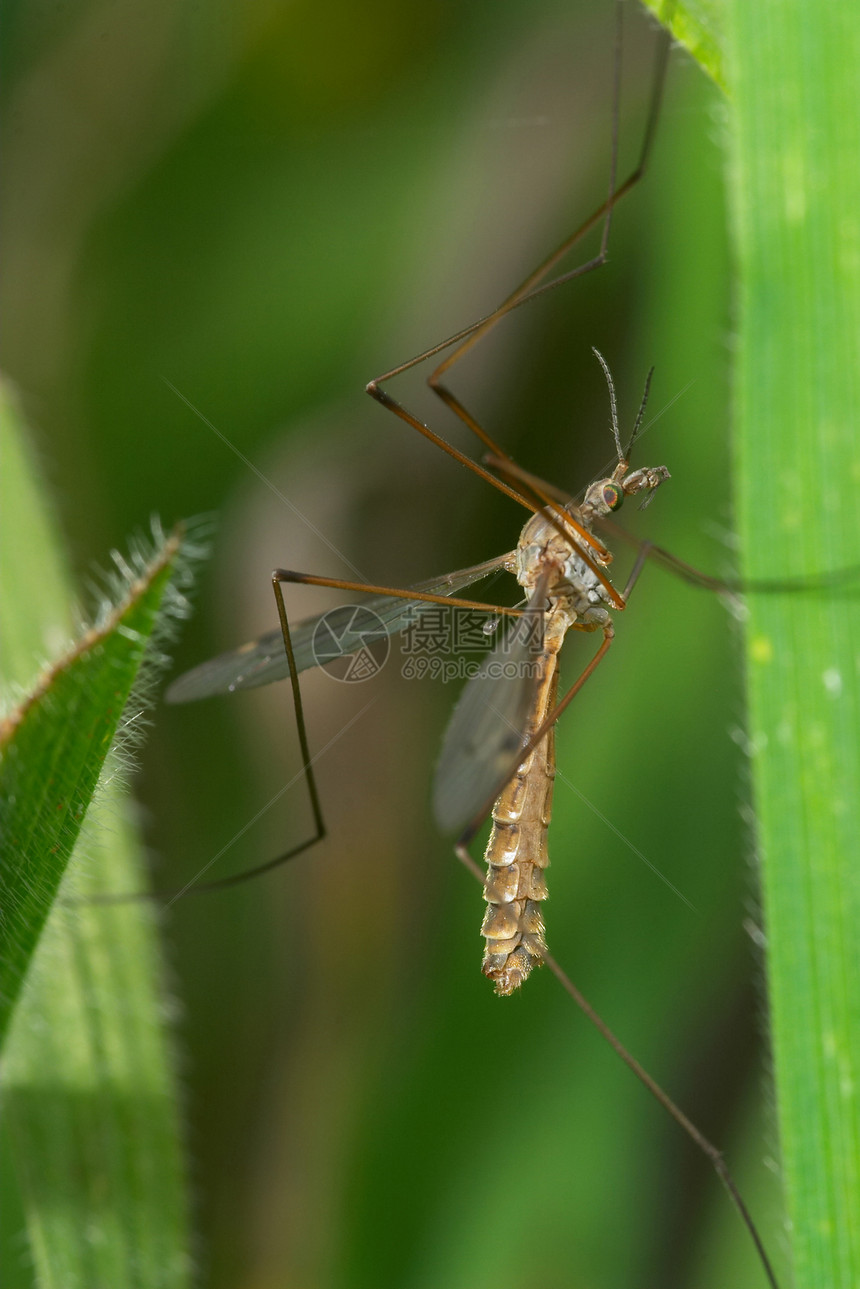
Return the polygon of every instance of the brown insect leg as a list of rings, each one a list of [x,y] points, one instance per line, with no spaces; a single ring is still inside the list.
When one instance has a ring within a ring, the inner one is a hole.
[[[612,554],[585,528],[576,521],[568,511],[564,511],[556,503],[563,498],[562,504],[571,499],[567,495],[520,467],[510,458],[501,459],[489,454],[483,459],[499,472],[519,482],[525,496],[531,494],[546,507],[547,516],[565,540],[571,540],[571,530],[576,536],[579,556],[602,584],[611,602],[616,609],[624,609],[623,598],[614,586],[605,571],[582,546],[586,542],[606,565],[613,559]]]
[[[281,583],[320,585],[360,592],[375,593],[485,611],[491,614],[522,615],[522,610],[418,592],[324,578],[281,569],[273,570],[272,582],[289,668],[296,723],[302,760],[302,774],[306,783],[314,821],[314,835],[282,854],[264,863],[225,878],[193,885],[173,895],[207,892],[231,887],[274,870],[312,847],[325,837],[326,829],[308,740],[299,680]],[[154,892],[155,899],[167,893]]]
[[[439,378],[506,315],[527,301],[600,267],[606,262],[612,213],[617,202],[636,186],[646,172],[658,122],[671,40],[667,32],[661,32],[658,42],[650,107],[638,163],[619,188],[615,186],[616,171],[621,40],[621,7],[619,3],[615,66],[615,87],[613,107],[613,138],[610,185],[607,199],[572,233],[490,314],[369,382],[366,391],[378,402],[480,477],[529,509],[535,509],[530,503],[432,430],[381,387],[390,380],[454,346],[454,351],[436,367],[427,380],[430,387],[487,447],[501,458],[507,456],[467,411],[452,392],[442,385]],[[599,252],[586,262],[549,281],[543,281],[567,254],[602,219],[604,224]]]
[[[596,521],[598,525],[613,536],[645,552],[645,556],[690,584],[716,593],[759,594],[798,593],[812,593],[825,590],[837,590],[860,583],[860,563],[843,568],[794,578],[766,579],[721,578],[701,571],[657,544],[642,541],[606,516],[599,516]]]
[[[545,951],[543,960],[583,1014],[652,1096],[680,1127],[687,1136],[708,1159],[725,1187],[753,1242],[769,1285],[773,1289],[779,1289],[778,1282],[758,1231],[720,1150],[705,1137],[662,1088],[624,1046],[615,1034],[568,977],[551,954]],[[481,880],[480,869],[477,874]]]
[[[484,611],[492,615],[500,614],[518,617],[523,615],[524,610],[516,608],[495,605],[444,595],[422,592],[412,589],[393,588],[322,577],[278,568],[273,574],[273,581],[320,586],[346,590],[358,593],[380,594],[403,599],[434,603],[461,608]]]
[[[184,887],[176,889],[158,889],[147,891],[97,896],[85,902],[109,905],[150,900],[164,900],[171,904],[181,898],[230,888],[279,867],[315,845],[325,837],[326,830],[310,752],[298,677],[288,620],[277,570],[273,575],[273,588],[288,662],[302,762],[302,776],[306,783],[314,821],[314,834],[282,854],[264,863],[226,877],[204,882],[191,881]]]
[[[536,508],[511,488],[435,432],[380,386],[380,382],[391,376],[391,372],[369,382],[365,390],[379,403],[415,429],[435,445],[497,489],[531,511]]]
[[[609,1044],[618,1056],[709,1161],[722,1182],[754,1245],[770,1289],[780,1289],[761,1237],[720,1150],[705,1137],[662,1088],[632,1055],[564,972],[551,954],[544,949],[543,960],[586,1018]],[[538,744],[604,658],[614,637],[610,623],[604,629],[604,639],[596,654],[533,737],[524,751],[524,759]],[[454,849],[458,859],[483,887],[485,877],[467,847],[492,806],[491,802],[480,818],[468,827],[454,845]],[[650,548],[645,544],[640,551],[625,592],[625,599],[633,588],[650,553]]]
[[[614,629],[610,621],[603,628],[604,638],[596,653],[580,674],[574,684],[569,688],[550,714],[539,728],[525,749],[525,755],[529,754],[533,748],[537,746],[604,659],[614,638]]]
[[[501,457],[506,456],[480,427],[476,428],[454,395],[440,384],[439,378],[505,315],[528,301],[601,266],[606,262],[612,211],[619,200],[634,188],[646,172],[659,118],[671,41],[668,31],[661,31],[658,41],[649,111],[637,166],[618,188],[615,183],[617,145],[621,42],[621,5],[617,5],[618,35],[615,54],[615,89],[613,99],[613,142],[609,193],[605,201],[575,230],[491,313],[474,324],[379,378],[383,382],[454,345],[457,349],[439,364],[428,379],[428,384],[467,425],[475,431],[489,449]],[[547,282],[543,281],[553,269],[601,219],[604,223],[600,249],[592,259]]]
[[[275,869],[321,841],[327,835],[308,741],[298,674],[283,594],[281,587],[283,582],[327,586],[359,592],[382,594],[403,598],[485,611],[492,614],[522,615],[523,610],[396,588],[390,588],[319,577],[277,568],[271,576],[288,662],[302,762],[302,771],[306,782],[314,820],[315,832],[313,836],[280,856],[231,877],[193,887],[192,891],[220,889],[255,877]]]
[[[506,455],[500,456],[493,453],[487,453],[482,459],[484,464],[516,481],[539,496],[545,495],[563,506],[574,500],[570,494],[525,469]]]

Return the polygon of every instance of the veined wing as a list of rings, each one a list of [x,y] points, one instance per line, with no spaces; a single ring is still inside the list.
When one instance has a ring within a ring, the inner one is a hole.
[[[165,697],[171,703],[194,701],[208,696],[262,686],[288,677],[289,671],[281,629],[277,628],[266,633],[258,639],[204,663],[179,677],[167,689]],[[303,621],[290,629],[297,669],[301,671],[318,665],[313,645],[316,628],[323,617],[338,640],[343,657],[349,655],[352,633],[348,630],[356,612],[352,604]],[[396,596],[372,595],[360,600],[361,605],[376,615],[389,635],[396,634],[408,624],[419,620],[423,611],[438,610],[438,606]],[[505,554],[481,564],[418,583],[408,589],[433,594],[450,595],[481,580],[505,566],[512,556]],[[354,635],[354,652],[365,646],[364,636],[358,630]]]
[[[434,782],[433,805],[437,827],[447,835],[460,835],[483,808],[492,804],[518,767],[526,741],[524,736],[535,701],[538,687],[538,664],[542,613],[527,611],[489,654],[464,689],[446,731]]]

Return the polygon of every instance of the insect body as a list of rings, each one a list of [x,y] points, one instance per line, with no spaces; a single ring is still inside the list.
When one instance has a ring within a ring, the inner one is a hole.
[[[488,871],[484,892],[488,906],[481,931],[486,940],[483,968],[501,996],[513,993],[546,952],[541,904],[546,897],[547,839],[555,768],[553,726],[558,716],[606,654],[615,633],[609,609],[623,609],[648,549],[644,548],[623,595],[607,577],[612,554],[594,534],[593,525],[619,509],[625,498],[645,493],[645,503],[669,474],[665,466],[629,470],[630,453],[641,427],[651,373],[628,446],[622,449],[614,385],[607,363],[595,349],[608,383],[617,464],[611,475],[589,485],[582,502],[558,503],[508,458],[497,467],[517,478],[519,487],[542,501],[523,529],[515,552],[403,591],[357,584],[276,569],[272,579],[282,627],[252,643],[205,663],[175,681],[168,691],[169,701],[182,702],[258,686],[291,675],[307,781],[317,828],[316,835],[291,853],[261,867],[267,870],[320,839],[324,831],[298,690],[298,672],[320,664],[316,643],[321,618],[337,633],[343,656],[357,652],[367,644],[350,606],[290,627],[281,590],[283,582],[300,582],[370,592],[375,629],[392,635],[436,604],[515,616],[516,622],[467,685],[446,731],[434,786],[434,813],[441,831],[457,838],[455,849],[463,862],[472,865],[467,846],[489,813],[493,824],[485,855]],[[514,572],[526,595],[527,607],[522,611],[461,600],[452,594],[502,567]],[[568,631],[603,634],[602,646],[558,705],[559,654]]]
[[[605,576],[612,556],[591,533],[595,521],[619,509],[625,497],[652,491],[670,475],[663,465],[628,473],[628,455],[641,423],[644,400],[627,452],[621,451],[612,381],[604,362],[610,389],[618,463],[612,475],[589,486],[582,503],[540,510],[523,528],[511,567],[528,597],[528,608],[514,631],[514,642],[505,639],[466,689],[446,734],[436,783],[435,814],[443,830],[462,832],[464,844],[485,813],[477,791],[487,792],[480,766],[507,776],[492,809],[492,830],[484,857],[488,868],[484,892],[488,907],[481,931],[486,941],[483,969],[501,995],[511,994],[527,977],[546,951],[541,903],[546,897],[547,838],[555,773],[554,734],[560,651],[568,630],[603,633],[603,645],[587,674],[606,653],[614,633],[609,607],[623,608],[625,602]],[[507,672],[498,665],[503,655],[510,663]],[[474,818],[463,818],[469,808]]]

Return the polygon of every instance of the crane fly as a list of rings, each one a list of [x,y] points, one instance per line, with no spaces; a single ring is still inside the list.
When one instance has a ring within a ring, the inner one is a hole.
[[[655,545],[642,544],[625,588],[618,591],[608,575],[613,556],[600,534],[620,534],[611,519],[626,499],[641,495],[645,504],[670,474],[665,466],[631,468],[630,455],[641,429],[651,373],[628,441],[623,443],[614,385],[607,362],[595,349],[608,388],[615,463],[611,471],[591,484],[578,502],[520,467],[490,436],[442,380],[446,373],[507,314],[535,297],[597,269],[606,262],[613,209],[645,173],[658,117],[668,52],[668,37],[659,41],[651,103],[638,163],[623,183],[616,184],[619,41],[616,54],[616,87],[611,173],[608,198],[489,315],[368,383],[368,394],[443,451],[531,513],[514,550],[476,565],[401,589],[276,569],[271,577],[280,625],[255,641],[194,668],[172,684],[166,697],[175,704],[290,679],[303,765],[314,821],[314,835],[283,855],[234,876],[195,885],[194,891],[226,887],[278,866],[322,839],[325,828],[301,699],[299,673],[319,664],[315,640],[323,617],[345,656],[356,655],[367,646],[366,630],[351,605],[291,626],[285,604],[283,584],[307,584],[363,594],[383,636],[394,636],[442,605],[484,614],[510,624],[467,685],[445,733],[433,794],[436,823],[454,838],[458,858],[476,872],[469,846],[488,815],[492,821],[486,859],[483,969],[500,995],[510,995],[544,961],[616,1052],[713,1164],[753,1240],[767,1284],[777,1289],[776,1278],[756,1228],[721,1155],[630,1054],[572,984],[547,950],[541,905],[546,893],[547,839],[555,768],[554,723],[606,656],[614,636],[612,614],[623,609],[647,559],[657,560],[694,584],[728,590],[728,584],[702,574]],[[430,389],[484,446],[480,462],[453,446],[387,391],[389,381],[445,352],[427,379]],[[563,697],[558,696],[558,657],[568,630],[602,637],[589,663]],[[514,574],[524,594],[524,607],[510,607],[469,599],[458,593],[503,570]],[[559,274],[559,264],[592,228],[601,228],[599,251],[587,261]]]
[[[609,387],[617,465],[610,476],[591,483],[580,506],[570,500],[560,509],[540,509],[523,528],[511,568],[527,595],[528,605],[514,633],[519,676],[500,671],[495,654],[511,650],[503,640],[466,688],[447,730],[435,782],[434,799],[436,820],[445,831],[458,832],[457,853],[465,862],[467,845],[486,813],[486,800],[493,799],[492,828],[485,854],[487,872],[484,893],[488,908],[481,928],[486,944],[482,968],[500,995],[510,995],[546,956],[541,904],[546,896],[547,839],[555,774],[554,723],[605,655],[615,634],[608,606],[623,609],[631,586],[620,597],[604,572],[612,556],[601,543],[587,543],[596,520],[620,509],[624,499],[644,492],[647,500],[670,475],[665,466],[629,470],[630,455],[644,417],[647,386],[627,449],[622,449],[614,388],[607,364],[598,353]],[[561,701],[557,702],[559,653],[568,631],[602,632],[603,640],[595,656]]]
[[[541,902],[546,898],[547,834],[555,769],[553,727],[559,715],[603,659],[615,635],[609,608],[622,609],[644,561],[639,560],[622,596],[606,575],[613,556],[592,531],[595,522],[619,510],[625,498],[644,493],[646,501],[669,476],[666,466],[629,469],[630,453],[642,426],[648,385],[627,447],[622,448],[614,384],[607,363],[595,349],[607,381],[617,462],[611,474],[590,484],[580,505],[571,499],[542,505],[524,526],[515,552],[399,592],[277,569],[272,578],[282,626],[255,641],[201,665],[173,682],[166,697],[176,703],[258,687],[320,664],[318,638],[322,622],[335,639],[343,657],[367,649],[367,620],[348,605],[290,628],[281,590],[284,581],[346,587],[374,594],[364,607],[384,633],[397,632],[421,617],[422,606],[435,605],[517,617],[513,631],[501,640],[467,685],[446,731],[434,787],[434,814],[442,832],[456,836],[456,854],[469,865],[468,844],[492,807],[493,825],[485,856],[488,871],[484,891],[488,907],[481,930],[486,942],[483,969],[501,995],[510,995],[546,956]],[[577,681],[557,703],[559,653],[568,631],[603,634],[600,648]],[[453,596],[500,568],[513,573],[526,594],[526,608],[515,611]],[[304,759],[319,836],[323,825],[304,723],[299,717]],[[530,492],[545,489],[508,459],[506,469]]]

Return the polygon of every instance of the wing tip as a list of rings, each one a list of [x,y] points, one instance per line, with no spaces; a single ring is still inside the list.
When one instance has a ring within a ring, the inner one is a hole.
[[[196,674],[198,669],[194,669],[181,675],[168,686],[163,695],[165,702],[172,705],[180,704],[198,699],[208,695],[193,687],[191,683]]]

